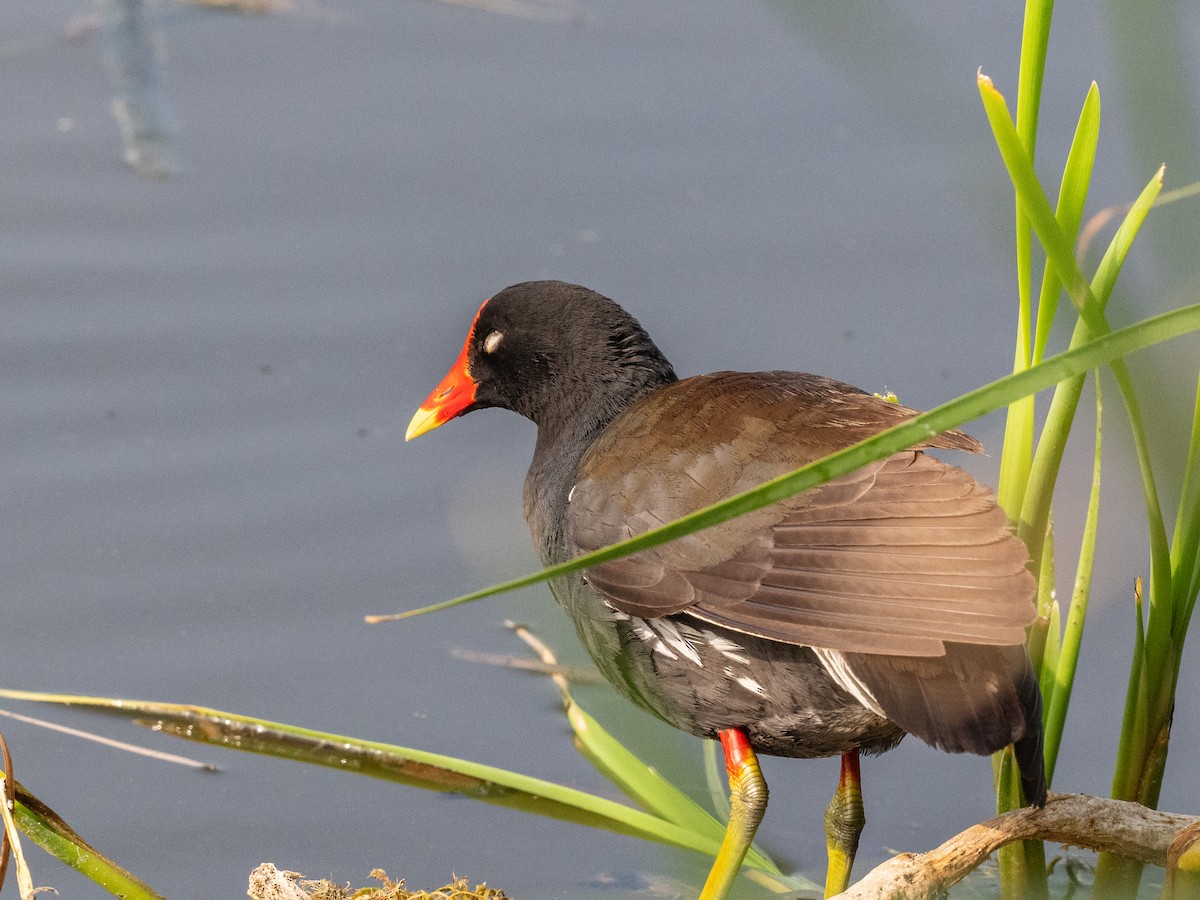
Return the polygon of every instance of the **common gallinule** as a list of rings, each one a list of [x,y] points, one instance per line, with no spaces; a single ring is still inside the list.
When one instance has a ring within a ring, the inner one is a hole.
[[[888,751],[908,732],[945,751],[988,754],[1013,742],[1027,802],[1045,804],[1040,693],[1022,642],[1034,616],[1035,579],[1026,571],[1027,553],[989,492],[965,472],[922,452],[922,448],[981,450],[975,439],[953,430],[819,487],[730,522],[551,583],[601,673],[625,696],[677,728],[722,743],[730,779],[732,812],[729,827],[702,896],[725,895],[765,810],[767,793],[754,752],[793,757],[842,756],[842,779],[825,816],[831,859],[826,891],[844,889],[863,823],[857,754]],[[834,452],[914,415],[914,411],[828,378],[791,372],[720,372],[681,380],[636,320],[612,301],[584,287],[553,280],[509,286],[480,307],[457,361],[413,417],[406,440],[475,409],[503,406],[537,423],[536,450],[524,485],[524,513],[543,563],[549,565],[637,534]]]

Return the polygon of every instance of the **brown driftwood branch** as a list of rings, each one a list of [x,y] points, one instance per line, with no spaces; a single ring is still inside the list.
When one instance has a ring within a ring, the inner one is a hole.
[[[841,900],[899,900],[928,897],[947,890],[978,866],[1000,847],[1019,840],[1036,839],[1120,855],[1164,868],[1173,842],[1186,828],[1193,837],[1200,829],[1200,817],[1159,812],[1134,803],[1084,795],[1051,793],[1044,809],[1029,808],[1006,813],[967,829],[930,852],[901,854],[878,867],[837,897]]]

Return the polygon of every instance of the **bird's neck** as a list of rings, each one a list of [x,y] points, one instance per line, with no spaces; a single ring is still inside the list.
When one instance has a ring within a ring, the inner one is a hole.
[[[568,414],[558,418],[545,418],[538,422],[538,434],[533,457],[524,485],[524,514],[540,557],[545,565],[562,561],[569,555],[563,537],[563,525],[570,492],[585,453],[610,422],[644,396],[678,379],[669,368],[618,391],[606,391],[587,402],[568,408]]]
[[[567,555],[563,538],[563,523],[570,491],[574,484],[581,460],[593,441],[617,413],[606,416],[575,417],[572,421],[539,423],[534,455],[524,484],[524,514],[540,557],[545,566],[562,561]]]

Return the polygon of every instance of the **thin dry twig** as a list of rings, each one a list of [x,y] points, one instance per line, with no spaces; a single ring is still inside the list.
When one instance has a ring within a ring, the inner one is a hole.
[[[215,764],[202,762],[182,755],[168,753],[105,737],[89,732],[52,722],[0,709],[0,715],[19,721],[98,743],[135,754],[208,772],[220,771]]]
[[[1124,216],[1132,207],[1133,203],[1124,203],[1111,205],[1102,209],[1088,219],[1081,230],[1076,245],[1076,258],[1083,259],[1092,243],[1102,229],[1119,216]],[[1161,194],[1151,206],[1158,207],[1192,197],[1200,194],[1200,182],[1194,182],[1180,188]]]
[[[932,896],[948,890],[1002,846],[1024,839],[1043,840],[1117,854],[1159,867],[1167,865],[1168,851],[1179,832],[1200,822],[1200,817],[1179,815],[1152,810],[1135,803],[1079,794],[1051,794],[1044,809],[1029,808],[1009,812],[967,829],[935,849],[922,854],[903,853],[881,865],[839,896],[839,900],[902,900]]]
[[[538,21],[566,23],[581,21],[584,13],[570,0],[438,0],[443,3],[471,8],[501,15]]]
[[[551,649],[531,632],[525,625],[509,620],[504,623],[505,627],[513,631],[519,638],[538,654],[543,664],[552,670],[558,670],[559,666],[557,658]],[[563,695],[564,702],[570,703],[569,685],[566,676],[560,671],[552,671],[551,678]]]
[[[12,762],[7,742],[0,732],[0,752],[2,752],[4,774],[3,781],[3,801],[7,809],[13,810],[15,806],[15,781],[12,775]],[[6,827],[0,835],[0,892],[5,881],[10,854],[10,844]]]
[[[548,663],[523,657],[457,648],[452,648],[450,652],[452,656],[462,660],[544,675],[562,675],[574,682],[602,683],[602,679],[598,672],[593,668]]]
[[[293,12],[296,8],[294,0],[185,0],[192,5],[212,8],[222,11],[234,12],[249,15],[261,15],[287,13]]]
[[[12,761],[8,746],[2,734],[0,734],[0,753],[2,757],[4,769],[4,793],[0,807],[0,817],[3,821],[3,831],[5,838],[5,855],[4,866],[0,868],[0,885],[2,885],[7,863],[7,852],[10,845],[16,869],[17,886],[22,900],[33,900],[35,893],[29,868],[25,860],[18,831],[13,816],[16,799],[16,783],[13,773]]]

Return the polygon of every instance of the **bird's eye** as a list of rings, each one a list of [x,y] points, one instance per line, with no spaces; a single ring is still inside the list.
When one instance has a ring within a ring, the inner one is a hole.
[[[482,346],[484,352],[490,354],[494,353],[502,343],[503,335],[500,331],[492,331],[484,339]]]

